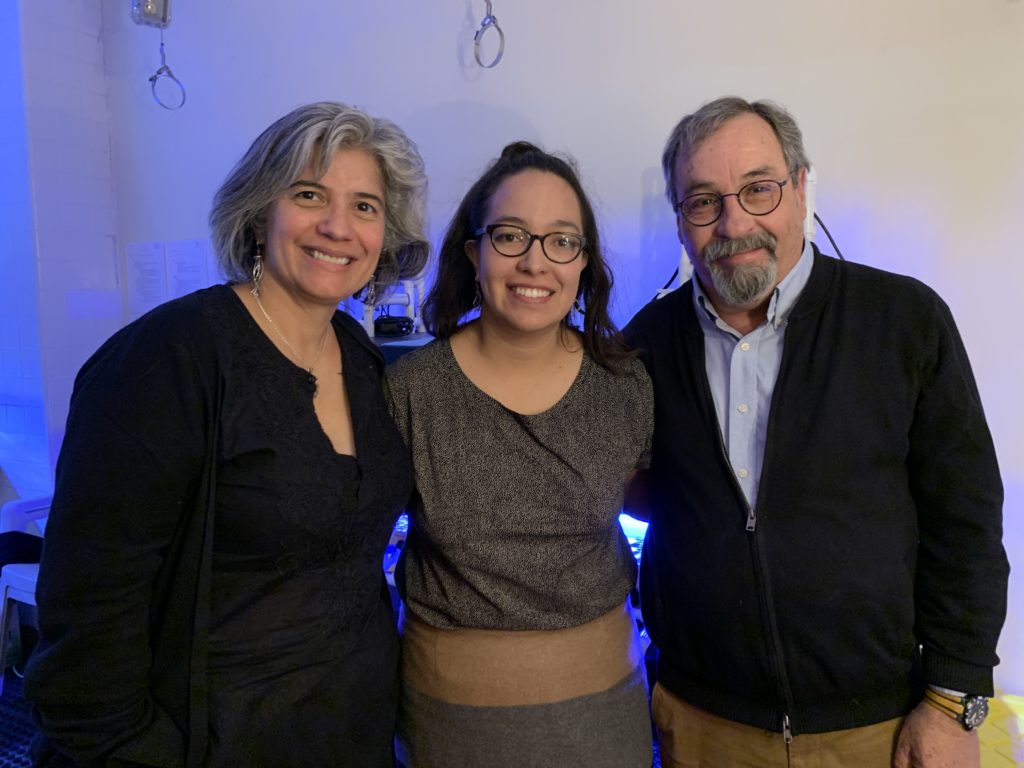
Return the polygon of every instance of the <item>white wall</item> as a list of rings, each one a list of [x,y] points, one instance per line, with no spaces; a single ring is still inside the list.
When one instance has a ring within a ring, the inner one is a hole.
[[[168,112],[151,102],[147,78],[158,66],[158,32],[131,24],[128,0],[60,1],[45,6],[70,8],[101,3],[119,243],[205,237],[210,196],[257,132],[291,107],[317,98],[349,101],[396,120],[421,145],[431,179],[431,217],[436,236],[469,183],[509,139],[526,138],[574,154],[596,199],[618,279],[617,318],[624,322],[668,278],[680,254],[658,167],[662,143],[675,120],[707,99],[727,93],[779,99],[797,115],[819,174],[818,208],[848,258],[919,277],[938,289],[951,305],[969,349],[995,437],[1008,490],[1005,525],[1012,562],[1024,570],[1024,402],[1019,396],[1024,365],[1016,352],[1014,317],[1024,270],[1017,234],[1024,186],[1024,88],[1024,3],[1017,0],[903,0],[735,2],[702,4],[639,0],[630,3],[493,0],[493,10],[508,37],[505,58],[495,70],[481,70],[472,60],[472,36],[486,9],[483,0],[437,0],[427,3],[174,2],[174,20],[166,35],[168,62],[189,91],[183,110]],[[997,679],[1005,688],[1024,694],[1024,582],[1015,575]],[[87,258],[104,265],[109,253],[95,240]],[[63,50],[55,50],[54,66],[63,67]]]
[[[121,242],[202,237],[212,192],[256,133],[289,108],[321,97],[349,101],[396,120],[417,140],[429,164],[432,224],[438,234],[467,185],[507,140],[525,137],[574,154],[595,197],[617,268],[617,318],[626,320],[669,275],[679,254],[672,219],[662,194],[659,159],[664,137],[681,114],[722,93],[778,98],[798,116],[819,175],[818,207],[848,258],[918,276],[938,289],[953,307],[974,362],[1009,480],[1024,481],[1024,404],[1010,387],[1024,367],[993,330],[1008,326],[1020,260],[1013,256],[1024,156],[1019,134],[1024,108],[1018,73],[1024,70],[1024,3],[1007,0],[932,0],[762,3],[749,0],[703,8],[674,2],[586,3],[494,0],[494,12],[508,35],[505,59],[493,70],[483,71],[472,61],[472,35],[486,7],[479,0],[349,5],[261,0],[247,3],[175,4],[175,19],[166,34],[169,64],[188,87],[188,104],[175,113],[151,103],[146,78],[158,66],[156,30],[132,25],[124,0],[103,0]]]
[[[100,7],[95,1],[63,2],[59,6],[22,0],[23,25],[22,36],[29,163],[31,168],[39,318],[39,340],[49,454],[55,459],[62,439],[74,375],[98,344],[122,324],[119,281],[116,219]]]
[[[4,45],[4,78],[2,96],[5,108],[3,162],[6,174],[2,190],[5,270],[2,293],[0,348],[3,370],[0,379],[0,461],[23,498],[48,492],[52,484],[52,466],[62,439],[73,375],[97,345],[123,322],[117,274],[118,259],[101,26],[101,7],[98,1],[48,3],[24,1],[4,4],[4,35],[13,38]]]
[[[46,488],[49,471],[38,346],[38,312],[32,219],[31,191],[27,151],[27,135],[22,70],[20,13],[16,3],[1,3],[0,8],[0,112],[5,116],[0,125],[0,166],[3,170],[3,182],[0,186],[0,254],[4,254],[3,278],[0,282],[0,466],[5,474],[0,479],[1,499],[9,499],[8,475],[12,488]]]

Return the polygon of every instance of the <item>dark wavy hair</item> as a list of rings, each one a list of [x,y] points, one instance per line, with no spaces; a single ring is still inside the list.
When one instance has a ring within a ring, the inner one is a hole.
[[[577,298],[583,309],[582,343],[585,351],[594,361],[606,369],[618,372],[623,361],[633,356],[610,317],[608,308],[613,281],[602,247],[593,207],[579,180],[578,175],[571,161],[545,152],[529,142],[519,141],[507,145],[499,156],[465,194],[447,229],[439,253],[436,279],[424,303],[423,316],[427,330],[437,338],[448,338],[459,329],[472,309],[476,293],[475,271],[465,251],[465,243],[480,239],[474,234],[485,225],[491,198],[505,179],[528,170],[537,170],[553,174],[566,181],[576,194],[582,216],[582,233],[586,240],[587,263],[581,274]]]

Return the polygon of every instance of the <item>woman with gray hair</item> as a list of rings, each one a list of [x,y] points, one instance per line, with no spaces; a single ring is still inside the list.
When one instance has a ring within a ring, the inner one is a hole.
[[[230,281],[166,303],[119,331],[85,364],[76,381],[48,527],[38,591],[41,641],[29,664],[25,687],[43,731],[38,762],[45,765],[257,766],[332,765],[390,768],[397,698],[398,640],[380,563],[393,525],[412,488],[411,465],[381,395],[382,358],[356,321],[336,309],[339,302],[362,290],[365,302],[394,280],[420,272],[429,250],[423,232],[426,176],[415,146],[396,125],[340,103],[318,103],[295,109],[259,136],[216,194],[211,220],[214,246]]]

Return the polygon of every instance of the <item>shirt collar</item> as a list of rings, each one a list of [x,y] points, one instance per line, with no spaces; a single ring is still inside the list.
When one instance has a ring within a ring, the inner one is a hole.
[[[813,266],[813,247],[811,241],[805,238],[800,258],[788,274],[773,290],[767,311],[767,320],[777,329],[784,323],[807,283]],[[704,291],[697,276],[690,278],[693,285],[693,297],[694,305],[702,324],[707,320],[720,327],[725,325]]]

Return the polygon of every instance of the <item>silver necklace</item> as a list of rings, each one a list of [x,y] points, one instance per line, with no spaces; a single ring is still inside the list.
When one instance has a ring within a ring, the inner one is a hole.
[[[250,291],[260,311],[291,353],[300,366],[308,372],[310,383],[314,385],[313,397],[317,397],[318,391],[317,377],[313,373],[313,369],[324,351],[330,324],[324,329],[317,354],[309,365],[305,364],[296,350],[273,320],[262,304],[257,291],[254,289]]]

